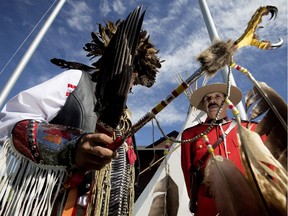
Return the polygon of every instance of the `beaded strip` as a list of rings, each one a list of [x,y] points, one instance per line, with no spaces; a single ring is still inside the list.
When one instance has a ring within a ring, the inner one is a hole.
[[[203,135],[203,138],[206,145],[209,153],[212,154],[214,154],[214,150],[211,144],[207,135]]]
[[[37,148],[36,135],[37,129],[39,122],[35,121],[36,120],[32,120],[28,122],[27,129],[28,133],[27,134],[28,138],[27,141],[32,153],[34,157],[34,160],[38,163],[42,164],[45,162],[40,154],[38,147]]]
[[[245,68],[239,65],[238,65],[234,62],[232,62],[231,65],[231,67],[235,68],[236,70],[240,71],[245,74],[249,73],[247,72],[249,71]]]
[[[225,101],[225,102],[228,106],[230,110],[231,109],[233,114],[235,118],[239,117],[239,110],[235,107],[237,106],[233,106],[235,105],[227,98]]]

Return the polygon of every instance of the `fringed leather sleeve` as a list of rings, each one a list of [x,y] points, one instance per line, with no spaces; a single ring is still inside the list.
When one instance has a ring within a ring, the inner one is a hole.
[[[71,167],[74,163],[75,154],[77,141],[83,134],[86,134],[82,130],[65,126],[45,123],[34,120],[24,120],[17,123],[14,128],[12,132],[13,143],[15,147],[19,152],[33,161],[37,163],[48,165],[67,166]]]

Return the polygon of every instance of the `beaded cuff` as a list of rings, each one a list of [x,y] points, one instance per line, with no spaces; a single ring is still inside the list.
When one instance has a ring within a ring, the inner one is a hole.
[[[39,152],[36,142],[35,136],[37,132],[35,132],[39,122],[32,120],[23,120],[25,121],[18,122],[15,126],[12,132],[13,143],[16,149],[25,156],[37,163],[39,163],[43,164],[44,162],[42,157]]]
[[[60,125],[50,124],[40,122],[33,120],[24,120],[17,123],[14,128],[12,133],[14,146],[21,153],[30,159],[37,163],[40,163],[48,165],[57,165],[72,166],[74,162],[76,148],[76,144],[78,140],[84,133],[82,130],[65,126]]]

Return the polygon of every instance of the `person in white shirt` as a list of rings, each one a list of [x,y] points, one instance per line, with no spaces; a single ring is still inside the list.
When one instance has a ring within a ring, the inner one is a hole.
[[[106,64],[101,57],[92,67],[78,63],[55,59],[50,61],[62,67],[64,61],[66,68],[70,69],[47,81],[31,88],[23,91],[7,102],[0,114],[0,141],[3,145],[0,154],[1,172],[2,178],[0,182],[0,215],[50,215],[73,215],[85,212],[93,212],[93,215],[133,215],[133,207],[130,203],[133,198],[130,192],[131,188],[129,184],[133,184],[133,164],[135,159],[126,156],[127,150],[123,144],[115,153],[107,147],[113,142],[111,130],[95,131],[99,118],[96,108],[99,99],[96,91],[101,73],[101,64]],[[155,81],[156,74],[161,66],[160,60],[156,55],[158,51],[146,36],[145,31],[141,31],[136,49],[142,51],[140,55],[136,56],[132,64],[133,70],[129,79],[128,87],[131,91],[132,86],[138,84],[148,87],[152,86]],[[84,49],[95,56],[111,51],[101,37],[95,39],[92,34],[93,41],[85,45]],[[87,193],[93,189],[97,190],[95,199],[90,197],[90,206],[87,200]],[[115,28],[127,25],[132,23],[124,21],[115,24]],[[107,24],[104,31],[100,31],[103,35],[110,30]],[[100,50],[96,47],[97,43],[101,45],[104,50]],[[98,176],[96,180],[91,179],[91,175]],[[132,145],[129,138],[126,145]],[[113,38],[114,33],[108,36]],[[132,13],[138,12],[136,8]],[[94,201],[99,203],[96,207]],[[93,188],[92,182],[96,181]],[[123,182],[128,184],[123,187]],[[95,46],[90,46],[93,42]],[[88,175],[88,181],[85,180]]]

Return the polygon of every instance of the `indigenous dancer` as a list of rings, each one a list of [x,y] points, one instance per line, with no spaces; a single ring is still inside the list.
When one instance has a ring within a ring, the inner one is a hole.
[[[131,124],[126,104],[126,98],[133,85],[139,84],[150,88],[155,82],[156,74],[161,66],[161,62],[157,55],[158,51],[151,42],[145,31],[141,30],[144,13],[141,14],[141,7],[137,7],[124,21],[110,22],[104,27],[99,24],[99,34],[92,33],[92,42],[86,44],[84,48],[88,53],[88,57],[102,56],[90,66],[75,62],[69,62],[59,59],[51,59],[52,63],[70,69],[43,83],[19,93],[6,104],[0,114],[0,137],[3,144],[0,154],[1,167],[0,198],[0,215],[6,216],[15,215],[23,216],[30,215],[84,215],[133,215],[134,191],[134,162],[133,145],[132,138],[128,138],[126,143],[114,152],[109,149],[116,131],[121,132]],[[111,98],[117,101],[111,103]]]

